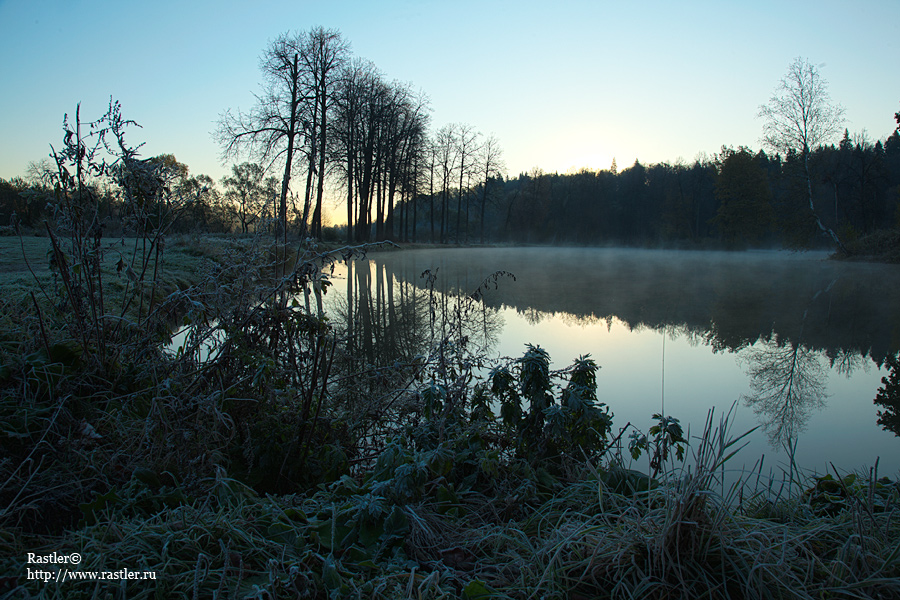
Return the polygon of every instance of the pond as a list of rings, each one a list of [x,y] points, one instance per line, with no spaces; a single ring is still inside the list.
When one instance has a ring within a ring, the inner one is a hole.
[[[883,362],[900,348],[900,266],[829,261],[826,253],[773,251],[733,252],[538,248],[404,250],[379,253],[335,268],[326,308],[337,326],[359,339],[359,349],[372,364],[408,359],[426,352],[439,307],[460,294],[478,299],[480,308],[466,332],[488,355],[499,360],[521,357],[528,343],[547,349],[556,369],[587,353],[598,363],[598,396],[613,412],[614,432],[629,423],[646,433],[655,412],[677,417],[692,436],[700,434],[709,410],[715,409],[715,420],[732,409],[731,432],[734,437],[757,426],[731,467],[750,470],[762,460],[762,473],[774,475],[788,469],[790,444],[798,467],[820,473],[867,470],[878,462],[878,473],[894,477],[900,470],[900,438],[878,425],[875,396],[887,371]]]

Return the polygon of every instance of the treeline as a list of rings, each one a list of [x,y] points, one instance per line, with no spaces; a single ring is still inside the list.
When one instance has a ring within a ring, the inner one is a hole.
[[[331,188],[343,177],[342,203],[352,226],[333,226],[318,212],[315,227],[302,197],[287,196],[287,230],[291,233],[354,241],[377,239],[440,244],[521,243],[736,246],[766,245],[799,247],[831,242],[819,232],[807,201],[806,181],[799,155],[771,156],[745,148],[724,148],[717,155],[687,163],[635,164],[626,169],[584,170],[567,174],[545,173],[537,169],[508,179],[502,176],[499,145],[494,137],[483,140],[475,128],[461,123],[444,126],[430,137],[419,122],[412,138],[399,136],[391,143],[392,152],[363,144],[347,154],[342,169],[333,166]],[[855,140],[846,132],[839,144],[820,147],[809,155],[816,215],[845,241],[900,225],[900,134],[874,143],[862,136]],[[194,175],[170,154],[147,159],[170,196],[180,198],[180,214],[173,231],[240,233],[275,230],[280,183],[256,162],[233,164],[231,174],[217,182],[206,175]],[[51,181],[40,177],[41,169],[52,171],[48,162],[24,179],[0,180],[0,225],[18,223],[36,229],[53,214],[55,195]],[[107,234],[117,234],[127,227],[119,218],[121,197],[115,186],[96,187]],[[333,142],[348,147],[361,130]]]
[[[144,226],[159,227],[164,214],[178,216],[172,223],[167,222],[166,231],[174,233],[200,232],[221,233],[248,231],[250,226],[271,221],[272,209],[264,204],[266,190],[273,188],[273,182],[263,180],[259,165],[244,164],[233,167],[233,176],[222,178],[221,187],[208,175],[191,175],[188,166],[177,161],[173,155],[167,154],[140,160],[145,181],[140,182],[144,195],[142,207],[147,217]],[[67,201],[61,182],[67,172],[47,160],[32,165],[29,176],[0,181],[0,233],[12,234],[17,228],[43,235],[45,222],[55,223]],[[83,186],[83,194],[95,203],[102,234],[111,236],[135,234],[136,228],[127,206],[129,184],[127,170],[119,165],[108,172],[108,177],[88,179]]]
[[[428,98],[409,84],[389,80],[370,62],[354,56],[339,32],[318,27],[306,32],[284,34],[272,42],[264,53],[261,62],[263,92],[257,94],[254,106],[246,112],[228,110],[221,116],[216,134],[226,160],[249,159],[280,175],[276,215],[278,225],[285,234],[293,227],[300,236],[323,237],[325,185],[343,206],[346,225],[342,235],[350,243],[374,239],[413,239],[424,220],[436,231],[431,237],[447,243],[451,233],[469,225],[470,219],[462,220],[463,208],[469,209],[468,195],[473,186],[501,174],[500,147],[493,137],[484,141],[472,125],[450,124],[431,134]],[[455,197],[456,208],[449,206]]]
[[[418,241],[465,243],[480,240],[471,233],[485,231],[487,242],[659,245],[717,245],[727,247],[758,245],[806,246],[831,242],[821,234],[807,200],[807,184],[800,155],[791,153],[783,157],[743,148],[724,148],[716,156],[689,164],[635,164],[627,169],[585,170],[567,174],[550,174],[535,170],[510,179],[494,178],[462,190],[460,196],[446,203],[439,193],[417,197],[419,215],[436,202],[440,206],[436,216],[417,222]],[[822,223],[846,241],[900,224],[900,136],[895,132],[884,142],[872,142],[862,136],[854,142],[846,131],[842,142],[811,151],[810,160],[815,211]],[[435,235],[435,221],[451,223],[449,233]]]

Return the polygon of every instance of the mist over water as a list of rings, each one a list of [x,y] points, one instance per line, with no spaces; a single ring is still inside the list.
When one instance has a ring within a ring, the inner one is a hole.
[[[882,375],[884,358],[900,348],[900,267],[829,261],[826,253],[769,251],[731,253],[619,249],[512,248],[414,250],[373,254],[370,259],[336,269],[334,289],[341,298],[368,288],[373,303],[390,303],[380,323],[389,326],[405,308],[402,304],[431,288],[422,274],[429,271],[436,292],[469,295],[477,290],[488,315],[480,328],[488,334],[486,351],[496,359],[521,357],[527,342],[547,349],[556,369],[568,366],[578,356],[590,353],[599,366],[598,398],[613,410],[615,432],[629,422],[646,432],[652,414],[661,411],[677,418],[697,436],[711,407],[721,416],[734,406],[732,432],[736,435],[759,425],[734,465],[749,467],[766,454],[764,470],[786,467],[785,443],[795,443],[798,465],[818,471],[867,469],[880,457],[879,473],[895,476],[900,468],[900,438],[876,425],[875,397]],[[413,352],[415,343],[397,343],[398,352]],[[500,270],[511,275],[489,279]],[[358,322],[361,310],[350,315]]]

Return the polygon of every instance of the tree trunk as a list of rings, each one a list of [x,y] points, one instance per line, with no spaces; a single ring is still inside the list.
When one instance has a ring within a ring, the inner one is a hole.
[[[824,225],[818,216],[814,208],[811,178],[809,167],[809,152],[808,148],[804,150],[804,164],[807,187],[809,207],[820,230],[829,235],[839,249],[844,255],[849,256],[850,254],[835,232]]]

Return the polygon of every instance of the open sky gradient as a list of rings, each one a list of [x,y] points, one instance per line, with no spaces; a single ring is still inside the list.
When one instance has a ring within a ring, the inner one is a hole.
[[[283,32],[321,26],[340,30],[356,55],[369,59],[389,78],[411,83],[431,98],[433,130],[451,122],[464,122],[499,139],[510,176],[538,167],[549,172],[581,168],[608,169],[614,156],[620,169],[635,163],[691,161],[700,153],[715,154],[722,145],[760,147],[762,123],[756,116],[795,57],[802,56],[819,66],[834,100],[846,107],[847,129],[883,140],[895,127],[893,116],[900,107],[900,1],[766,0],[657,2],[436,0],[329,1],[283,0],[155,0],[151,2],[92,0],[0,0],[0,178],[24,175],[29,163],[48,156],[50,143],[60,147],[62,117],[80,102],[83,119],[102,115],[111,96],[122,103],[124,116],[143,125],[131,133],[130,142],[146,141],[143,156],[172,153],[195,174],[205,173],[219,180],[228,170],[211,135],[220,114],[227,109],[250,109],[261,80],[257,62],[268,42]]]

